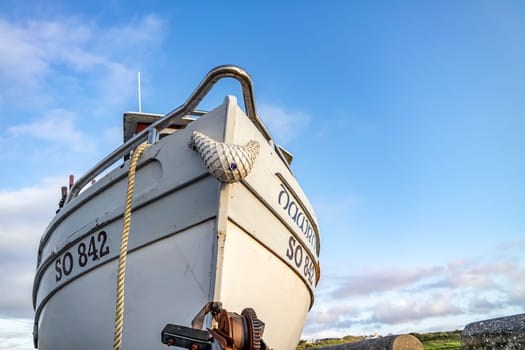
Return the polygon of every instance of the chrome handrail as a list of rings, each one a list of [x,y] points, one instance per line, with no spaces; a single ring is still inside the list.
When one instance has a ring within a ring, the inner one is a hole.
[[[146,140],[151,144],[155,143],[158,139],[160,131],[170,125],[173,120],[180,119],[193,112],[198,105],[211,89],[220,79],[227,78],[235,78],[241,85],[246,113],[266,139],[271,142],[272,138],[266,127],[262,124],[256,113],[252,81],[250,76],[243,68],[232,65],[224,65],[212,68],[198,86],[189,97],[184,104],[171,111],[132,138],[125,142],[102,160],[76,181],[70,191],[67,202],[78,196],[81,190],[97,176],[110,167],[115,162],[131,152],[133,149]]]

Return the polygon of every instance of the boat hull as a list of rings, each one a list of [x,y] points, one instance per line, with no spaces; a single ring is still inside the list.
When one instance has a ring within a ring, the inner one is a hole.
[[[137,168],[126,273],[123,349],[160,349],[165,347],[159,340],[160,331],[168,322],[190,326],[191,320],[207,301],[220,301],[226,309],[240,313],[245,307],[252,307],[266,324],[264,335],[265,342],[275,349],[294,349],[302,330],[307,313],[313,302],[313,290],[318,278],[318,234],[316,220],[311,208],[288,168],[236,104],[234,98],[227,98],[224,104],[186,127],[150,146],[142,155]],[[75,349],[111,348],[113,341],[116,279],[128,167],[128,162],[109,173],[66,205],[52,221],[42,239],[39,251],[39,261],[33,294],[35,309],[35,338],[38,349]],[[250,175],[236,183],[222,183],[209,174],[199,154],[187,146],[195,129],[221,142],[242,144],[254,139],[262,145]],[[205,326],[212,327],[211,320],[207,318]]]

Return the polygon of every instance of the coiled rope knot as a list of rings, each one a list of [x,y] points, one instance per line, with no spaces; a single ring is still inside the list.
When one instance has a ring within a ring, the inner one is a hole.
[[[206,166],[209,173],[215,177],[220,181],[226,183],[232,183],[240,181],[249,174],[254,164],[260,148],[259,143],[254,140],[250,140],[245,146],[219,142],[198,131],[194,131],[190,140],[189,146],[194,150],[198,151]]]

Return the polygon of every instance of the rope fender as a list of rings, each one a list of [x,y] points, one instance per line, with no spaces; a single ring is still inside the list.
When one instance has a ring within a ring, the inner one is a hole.
[[[194,131],[191,138],[189,145],[192,149],[198,151],[206,166],[209,173],[215,177],[221,182],[228,183],[238,182],[248,175],[254,164],[259,151],[260,146],[258,142],[254,140],[250,140],[246,145],[242,145],[230,144],[219,142],[198,131]]]

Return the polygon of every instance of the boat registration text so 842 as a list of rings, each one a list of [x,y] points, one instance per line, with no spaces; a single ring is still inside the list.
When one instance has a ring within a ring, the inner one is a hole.
[[[290,235],[285,255],[289,262],[304,278],[312,288],[315,287],[316,279],[316,269],[314,257],[312,253],[317,252],[317,239],[315,229],[311,220],[302,206],[291,192],[285,185],[281,184],[277,200],[279,205],[291,221],[295,224],[296,232],[298,230],[300,234]],[[304,244],[308,245],[310,249],[307,249]]]

